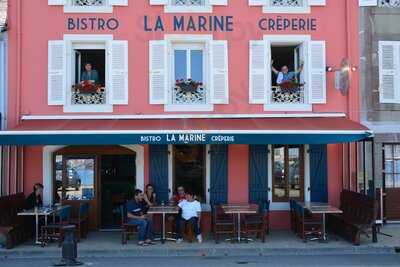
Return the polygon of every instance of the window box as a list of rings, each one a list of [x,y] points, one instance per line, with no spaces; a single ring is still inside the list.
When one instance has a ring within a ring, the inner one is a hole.
[[[49,41],[49,60],[48,105],[60,105],[64,107],[64,112],[112,112],[114,105],[128,104],[128,46],[127,41],[114,41],[111,35],[65,35],[63,40]]]
[[[128,6],[128,0],[48,0],[48,5],[59,5],[64,6],[64,12],[67,13],[113,13],[113,6]]]
[[[167,13],[213,13],[213,5],[220,6],[218,5],[228,6],[228,0],[149,0],[151,5],[164,5],[164,11]]]
[[[249,0],[249,6],[261,6],[263,9],[263,13],[311,13],[311,6],[326,6],[326,0]]]
[[[166,35],[166,40],[150,41],[150,104],[164,104],[165,111],[212,111],[214,104],[228,104],[229,91],[228,90],[228,54],[227,41],[218,41],[212,40],[212,35]],[[189,79],[198,83],[196,90],[184,90],[176,84],[187,81],[188,83]]]

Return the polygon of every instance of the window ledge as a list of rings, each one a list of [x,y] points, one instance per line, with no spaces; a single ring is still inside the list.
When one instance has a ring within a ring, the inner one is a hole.
[[[264,107],[264,111],[285,111],[283,112],[290,111],[312,111],[312,105],[310,104],[265,104]]]
[[[178,105],[168,104],[164,106],[165,113],[166,112],[201,112],[212,111],[214,110],[214,106],[213,104],[199,105]]]
[[[310,6],[298,7],[279,7],[267,6],[263,6],[263,13],[286,13],[290,14],[299,13],[303,13],[307,14],[311,12],[311,10]]]
[[[109,104],[105,104],[107,105],[81,105],[77,106],[67,105],[64,106],[64,113],[108,113],[113,112],[113,106]]]
[[[164,12],[167,13],[211,13],[213,12],[213,8],[212,5],[198,6],[181,6],[169,5],[165,5]]]
[[[91,6],[81,7],[77,6],[65,5],[64,8],[64,13],[112,13],[113,11],[113,6],[109,5],[103,6]]]

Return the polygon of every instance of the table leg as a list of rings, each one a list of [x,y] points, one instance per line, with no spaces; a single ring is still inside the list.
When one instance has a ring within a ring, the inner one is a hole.
[[[40,244],[39,239],[39,215],[37,214],[35,214],[35,238],[36,238],[35,242],[36,244]]]
[[[45,216],[45,226],[47,226],[48,222],[48,218],[46,214]]]
[[[163,213],[162,216],[162,239],[161,241],[164,245],[165,241],[165,213]]]
[[[322,237],[323,241],[327,241],[326,230],[326,222],[325,213],[323,213],[322,216],[323,226],[322,233]]]
[[[240,213],[237,214],[238,220],[238,242],[241,242],[241,226]]]

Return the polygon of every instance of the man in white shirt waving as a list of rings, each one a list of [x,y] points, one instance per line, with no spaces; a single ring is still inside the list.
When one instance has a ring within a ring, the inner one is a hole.
[[[198,242],[200,243],[202,242],[202,238],[199,225],[200,221],[201,209],[201,203],[194,199],[194,194],[190,192],[186,192],[186,199],[181,201],[178,206],[182,211],[182,215],[179,222],[177,231],[178,235],[177,243],[181,243],[183,239],[183,232],[185,228],[186,223],[189,223],[193,229],[193,230],[196,235]]]

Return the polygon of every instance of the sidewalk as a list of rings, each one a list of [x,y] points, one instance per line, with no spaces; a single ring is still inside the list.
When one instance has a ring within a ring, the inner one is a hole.
[[[346,254],[391,254],[396,252],[400,247],[400,225],[386,225],[380,232],[394,236],[392,238],[378,233],[378,243],[372,243],[371,238],[362,237],[362,242],[360,246],[354,246],[350,243],[340,238],[332,237],[328,243],[321,243],[317,241],[312,241],[305,243],[292,233],[288,231],[273,231],[268,235],[265,244],[258,241],[247,243],[233,244],[221,241],[218,245],[209,237],[202,244],[194,243],[185,243],[177,244],[173,242],[146,247],[138,247],[135,240],[128,241],[128,245],[121,245],[120,232],[96,232],[90,233],[88,239],[84,240],[78,244],[78,253],[79,257],[154,257],[177,256],[257,256],[280,255],[323,255]],[[61,253],[61,249],[54,243],[44,248],[33,245],[31,241],[10,250],[0,249],[0,258],[27,258],[40,257],[47,258],[60,257]]]

